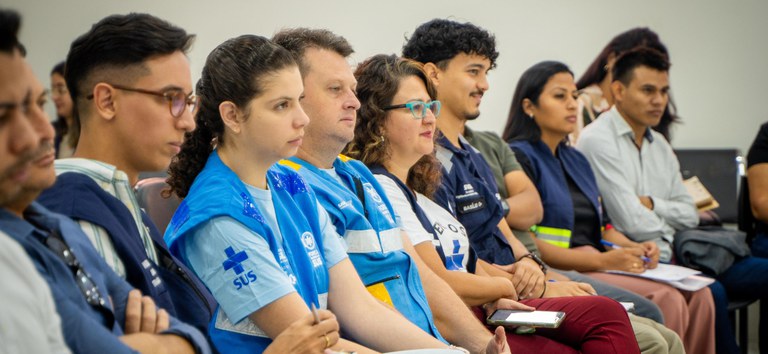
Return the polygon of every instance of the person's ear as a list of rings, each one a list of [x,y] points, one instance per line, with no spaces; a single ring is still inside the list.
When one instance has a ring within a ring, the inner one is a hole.
[[[223,122],[225,126],[236,134],[240,133],[241,129],[241,121],[242,120],[238,119],[239,111],[237,107],[233,102],[229,101],[223,101],[219,106],[219,112]]]
[[[612,95],[614,100],[614,104],[618,101],[622,101],[623,99],[623,95],[626,91],[627,87],[619,80],[616,80],[612,82],[610,87]]]
[[[116,115],[118,103],[115,99],[115,95],[116,89],[105,83],[97,83],[94,87],[92,92],[95,112],[102,118],[108,120],[112,120]]]
[[[535,110],[535,106],[531,100],[527,98],[525,98],[522,102],[522,108],[524,113],[530,117],[533,117],[535,113],[534,108]]]
[[[439,87],[441,70],[433,63],[429,62],[429,63],[424,64],[423,68],[428,77],[432,82],[435,87],[435,88]]]

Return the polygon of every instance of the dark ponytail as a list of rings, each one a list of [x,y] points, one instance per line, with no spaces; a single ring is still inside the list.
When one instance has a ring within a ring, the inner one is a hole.
[[[213,50],[207,58],[201,77],[196,86],[197,95],[200,96],[200,106],[195,118],[197,126],[196,130],[185,135],[185,141],[179,154],[172,160],[167,181],[171,188],[168,194],[173,193],[182,198],[186,197],[194,180],[202,170],[214,148],[225,144],[224,124],[219,113],[219,105],[226,101],[234,103],[238,108],[247,112],[249,102],[264,92],[263,80],[266,76],[289,66],[297,65],[288,51],[263,37],[254,35],[244,35],[226,41]]]

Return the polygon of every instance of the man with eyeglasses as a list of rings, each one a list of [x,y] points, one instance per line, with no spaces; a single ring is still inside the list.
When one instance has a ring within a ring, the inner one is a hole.
[[[495,337],[475,319],[461,300],[419,257],[408,238],[401,230],[396,220],[393,208],[380,184],[363,163],[339,154],[353,138],[357,111],[361,106],[355,95],[356,81],[346,58],[354,52],[351,45],[342,37],[325,30],[298,28],[279,31],[272,40],[290,51],[299,64],[304,83],[305,97],[300,103],[312,122],[306,126],[302,144],[296,156],[280,162],[297,170],[311,186],[321,204],[327,211],[338,233],[343,237],[350,259],[370,293],[382,302],[394,308],[419,327],[436,338],[465,348],[474,353],[505,351],[503,330]],[[423,104],[406,106],[416,115],[421,116],[428,110],[439,111],[439,103]]]
[[[151,15],[134,13],[126,15],[114,15],[104,18],[72,43],[66,62],[65,80],[74,103],[74,117],[82,128],[74,157],[56,161],[57,180],[55,185],[41,195],[39,201],[48,208],[76,220],[106,262],[114,271],[172,315],[206,333],[215,303],[209,292],[185,266],[168,252],[161,235],[139,206],[133,188],[138,179],[139,172],[164,170],[179,151],[185,134],[195,128],[193,116],[198,101],[193,94],[189,62],[185,54],[195,37],[182,29]]]

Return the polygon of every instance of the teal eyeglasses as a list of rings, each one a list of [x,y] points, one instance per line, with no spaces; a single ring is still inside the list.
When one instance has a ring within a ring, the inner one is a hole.
[[[423,119],[427,114],[427,110],[430,110],[436,118],[440,115],[441,103],[439,100],[435,100],[428,102],[418,100],[405,103],[405,104],[392,105],[382,108],[385,110],[389,110],[403,108],[408,108],[411,112],[415,120],[416,119]]]

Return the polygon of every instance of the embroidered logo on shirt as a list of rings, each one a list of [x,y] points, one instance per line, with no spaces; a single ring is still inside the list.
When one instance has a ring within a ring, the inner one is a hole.
[[[261,223],[264,223],[264,219],[254,203],[251,200],[250,196],[245,193],[241,193],[241,197],[244,201],[243,208],[243,214],[256,220]]]
[[[231,269],[233,269],[237,276],[232,282],[236,289],[236,291],[256,281],[257,277],[253,271],[254,270],[250,270],[245,274],[241,274],[245,272],[242,263],[249,258],[245,252],[246,251],[235,252],[232,247],[225,248],[225,253],[228,258],[222,263],[225,272]]]
[[[304,232],[301,237],[303,245],[304,245],[308,255],[310,257],[313,267],[318,268],[316,267],[322,266],[322,260],[319,252],[316,248],[316,243],[313,235],[309,232]]]

